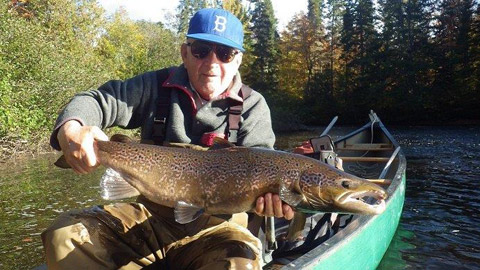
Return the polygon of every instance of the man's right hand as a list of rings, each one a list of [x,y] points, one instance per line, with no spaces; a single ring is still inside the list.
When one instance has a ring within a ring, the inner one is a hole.
[[[77,120],[70,120],[60,127],[57,136],[58,141],[67,162],[77,174],[85,174],[94,170],[99,164],[97,159],[95,139],[96,140],[108,141],[108,137],[102,130],[95,126],[82,126]]]

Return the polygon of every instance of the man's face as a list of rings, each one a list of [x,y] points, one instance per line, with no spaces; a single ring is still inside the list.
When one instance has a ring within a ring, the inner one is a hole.
[[[227,63],[221,61],[213,50],[204,57],[200,59],[191,54],[191,47],[186,44],[182,44],[181,49],[181,53],[184,65],[187,70],[189,79],[196,91],[200,94],[203,99],[209,100],[218,96],[228,88],[237,72],[242,60],[242,54],[240,53],[236,54],[231,62]],[[196,40],[188,38],[186,43],[190,44]]]

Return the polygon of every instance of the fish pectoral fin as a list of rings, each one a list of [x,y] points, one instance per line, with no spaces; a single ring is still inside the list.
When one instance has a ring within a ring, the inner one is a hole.
[[[280,194],[279,192],[280,199],[291,206],[295,207],[301,203],[303,200],[304,202],[304,197],[303,195],[291,190],[284,185],[282,185],[280,189]]]
[[[297,241],[300,236],[301,238],[306,222],[306,217],[305,213],[300,212],[296,211],[292,220],[289,225],[288,230],[288,232],[286,238],[287,241],[292,242]]]
[[[101,195],[103,199],[108,200],[112,200],[123,199],[132,197],[140,195],[139,191],[132,186],[127,182],[125,180],[118,172],[108,167],[101,179],[100,183],[101,191]]]
[[[176,204],[174,211],[174,214],[176,222],[183,224],[189,223],[197,219],[200,215],[204,213],[204,209],[201,207],[182,201],[178,201]]]

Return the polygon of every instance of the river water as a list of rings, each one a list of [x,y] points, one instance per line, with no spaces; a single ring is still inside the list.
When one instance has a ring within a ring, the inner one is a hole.
[[[407,184],[405,205],[399,227],[389,248],[377,270],[416,269],[480,269],[480,127],[390,127],[390,130],[402,147],[407,159]],[[0,165],[0,270],[32,269],[44,262],[43,250],[39,234],[63,211],[108,203],[100,198],[98,184],[102,171],[98,170],[93,174],[86,176],[78,176],[69,171],[55,168],[52,164],[56,155],[46,155],[32,160],[21,160]],[[284,134],[278,134],[277,149],[290,150],[304,140],[321,133],[322,127],[317,130]],[[339,127],[331,135],[336,136],[348,133],[353,128]]]

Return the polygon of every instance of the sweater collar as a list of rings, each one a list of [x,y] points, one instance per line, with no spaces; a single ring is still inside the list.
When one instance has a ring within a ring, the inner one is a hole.
[[[189,96],[193,97],[195,91],[190,85],[188,77],[188,73],[183,64],[179,66],[170,70],[170,74],[167,80],[163,84],[164,87],[174,87],[182,89],[184,91],[188,91]],[[233,78],[233,82],[229,88],[212,101],[226,99],[231,99],[236,103],[243,103],[243,99],[239,95],[240,90],[243,84],[241,78],[239,71]]]

